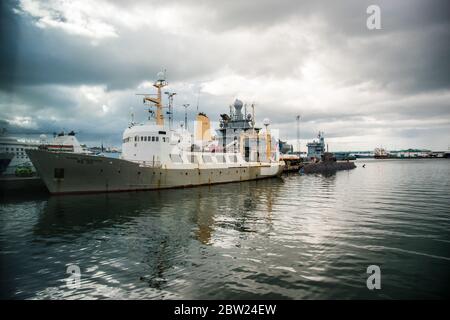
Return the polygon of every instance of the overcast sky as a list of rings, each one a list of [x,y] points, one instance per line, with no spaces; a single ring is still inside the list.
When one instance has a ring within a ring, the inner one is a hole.
[[[198,99],[200,109],[216,122],[236,97],[255,106],[258,123],[267,117],[283,138],[294,142],[296,138],[296,115],[301,115],[301,129],[302,147],[320,131],[324,131],[330,150],[370,150],[379,146],[394,149],[413,147],[447,151],[450,145],[450,1],[376,1],[299,1],[295,0],[159,1],[60,1],[17,0],[0,2],[0,125],[15,135],[26,133],[54,132],[62,129],[78,131],[80,141],[93,145],[102,141],[106,144],[120,146],[121,136],[133,110],[136,120],[146,120],[141,98],[134,93],[150,92],[158,70],[167,69],[168,90],[178,92],[174,101],[177,121],[183,118],[182,104],[191,103],[190,118],[194,116]],[[381,30],[369,30],[365,24],[369,15],[366,10],[373,3],[381,8]]]

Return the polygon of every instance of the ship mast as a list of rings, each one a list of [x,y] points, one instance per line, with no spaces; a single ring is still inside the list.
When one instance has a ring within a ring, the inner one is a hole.
[[[162,93],[161,89],[166,86],[167,86],[168,83],[165,79],[165,72],[159,72],[157,76],[158,78],[153,85],[153,86],[157,88],[157,91],[156,98],[151,97],[147,96],[144,97],[144,102],[147,101],[155,104],[156,108],[156,124],[159,125],[163,126],[164,124],[164,116],[162,110],[163,107],[162,102]]]

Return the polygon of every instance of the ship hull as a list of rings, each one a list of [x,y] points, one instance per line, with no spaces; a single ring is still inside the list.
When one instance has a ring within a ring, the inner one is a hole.
[[[253,180],[273,177],[281,174],[283,169],[282,163],[258,164],[221,168],[207,166],[194,168],[172,168],[141,166],[137,163],[121,159],[117,159],[78,154],[62,153],[56,153],[39,150],[28,150],[27,153],[45,184],[51,194],[113,192],[163,189],[187,187]]]

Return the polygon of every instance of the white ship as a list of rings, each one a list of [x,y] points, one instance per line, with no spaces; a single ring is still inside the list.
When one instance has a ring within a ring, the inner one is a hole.
[[[0,136],[0,152],[1,156],[0,161],[3,163],[2,168],[3,169],[1,173],[5,175],[14,175],[16,168],[23,166],[29,166],[34,170],[30,160],[25,151],[32,149],[37,149],[39,145],[39,142],[31,140],[20,140],[16,138],[4,136]]]
[[[39,140],[26,139],[22,139],[11,137],[4,135],[0,136],[0,151],[1,173],[5,175],[14,175],[17,168],[24,167],[29,167],[34,173],[35,169],[26,152],[28,150],[35,150],[39,148],[55,152],[65,152],[87,154],[93,154],[87,148],[83,147],[75,137],[75,134],[72,130],[70,133],[66,134],[62,132],[58,134],[55,133],[52,141],[48,142],[45,134],[40,135]]]
[[[164,74],[160,72],[154,86],[157,90],[157,95],[144,95],[144,103],[149,106],[150,117],[148,122],[142,124],[130,123],[123,133],[122,154],[120,159],[107,158],[81,154],[60,152],[52,152],[52,150],[28,150],[26,151],[51,194],[126,191],[162,189],[244,181],[273,177],[281,174],[284,164],[279,158],[278,145],[271,136],[268,119],[264,120],[265,130],[256,128],[253,115],[242,115],[242,102],[236,100],[233,111],[230,106],[230,115],[222,114],[221,128],[217,130],[217,137],[211,137],[209,118],[201,112],[197,117],[194,137],[189,133],[185,125],[173,130],[172,120],[166,126],[163,111],[161,89],[167,85]],[[169,98],[169,110],[171,110],[171,102]]]

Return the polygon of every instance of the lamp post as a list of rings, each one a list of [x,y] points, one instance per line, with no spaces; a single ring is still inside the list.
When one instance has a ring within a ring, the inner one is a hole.
[[[166,92],[164,93],[168,96],[169,106],[169,112],[168,110],[169,118],[169,127],[171,130],[173,123],[173,98],[176,94],[177,93]]]
[[[183,104],[183,106],[185,109],[185,129],[186,131],[188,127],[187,124],[187,108],[191,105],[189,104]]]
[[[297,148],[299,153],[299,157],[301,155],[300,146],[300,117],[301,119],[300,115],[298,115],[296,116],[297,124]]]

